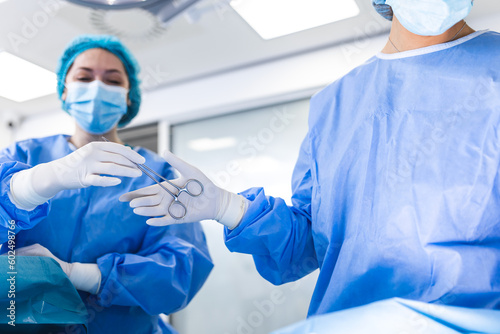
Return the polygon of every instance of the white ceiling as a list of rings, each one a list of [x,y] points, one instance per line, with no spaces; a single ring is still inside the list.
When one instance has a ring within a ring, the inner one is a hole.
[[[371,6],[371,0],[356,0],[361,10],[360,16],[268,41],[261,39],[227,4],[229,0],[202,0],[190,10],[192,15],[181,15],[168,25],[159,37],[148,39],[123,39],[138,59],[141,66],[145,89],[150,90],[261,63],[357,39],[385,33],[389,30],[389,23],[377,15]],[[52,71],[56,69],[57,61],[65,46],[73,37],[85,33],[101,33],[91,22],[92,10],[59,0],[8,0],[0,3],[0,49],[8,51]],[[55,94],[22,103],[16,103],[0,97],[0,110],[11,110],[24,115],[28,115],[57,108],[59,104]],[[477,0],[470,18],[477,20],[484,16],[500,11],[500,0]],[[127,26],[141,23],[139,15],[136,21],[130,13],[122,12],[113,15],[113,22]],[[11,39],[17,35],[26,39],[16,48],[12,43]],[[35,30],[27,31],[28,26],[33,27],[33,23],[38,23],[39,27],[35,26]],[[24,76],[29,80],[29,73],[19,73]],[[193,16],[198,16],[197,20],[191,20]]]

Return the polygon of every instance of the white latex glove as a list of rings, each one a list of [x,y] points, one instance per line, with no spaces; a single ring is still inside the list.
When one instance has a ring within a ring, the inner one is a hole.
[[[15,251],[17,256],[34,256],[49,257],[56,260],[77,290],[85,291],[90,293],[95,294],[99,291],[101,279],[101,273],[97,265],[97,264],[70,263],[61,260],[55,256],[46,248],[38,244],[36,244],[18,249]]]
[[[134,209],[134,213],[138,215],[150,217],[157,217],[147,220],[147,224],[155,226],[161,226],[174,224],[195,222],[207,219],[214,219],[231,229],[233,229],[238,226],[247,208],[247,201],[243,196],[232,193],[218,187],[211,181],[198,169],[190,165],[174,155],[168,151],[164,154],[165,160],[173,167],[178,170],[181,176],[178,178],[170,181],[182,189],[189,179],[199,180],[203,185],[205,191],[199,196],[193,197],[183,192],[179,197],[180,202],[185,205],[187,210],[185,218],[179,219],[175,219],[168,214],[169,206],[174,198],[158,185],[146,187],[120,196],[120,201],[125,202],[130,202],[130,206]],[[177,194],[179,190],[165,182],[161,183],[173,193]],[[182,215],[182,210],[178,212],[174,210],[174,215]],[[196,184],[192,184],[193,188],[198,186]],[[192,190],[195,194],[198,189]]]
[[[61,191],[68,189],[77,189],[92,186],[108,187],[120,184],[121,180],[115,177],[101,176],[102,174],[115,176],[130,177],[137,177],[143,174],[131,161],[141,164],[145,162],[144,158],[129,147],[115,143],[107,142],[91,142],[63,158],[48,163],[40,164],[30,169],[19,172],[12,176],[10,197],[13,203],[19,208],[30,211],[47,201]]]

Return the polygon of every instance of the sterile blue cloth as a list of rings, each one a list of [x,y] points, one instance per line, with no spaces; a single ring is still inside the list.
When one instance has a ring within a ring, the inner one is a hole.
[[[500,334],[500,311],[490,310],[483,310],[431,304],[397,298],[393,298],[350,309],[312,317],[304,321],[274,332],[271,334],[329,334],[333,333],[338,334],[416,334],[420,333],[431,334],[456,334],[467,333]]]
[[[138,114],[141,102],[141,95],[139,74],[140,68],[135,58],[129,50],[122,43],[117,37],[110,35],[92,35],[81,35],[75,38],[69,43],[58,62],[58,66],[56,71],[57,75],[57,89],[58,95],[61,100],[64,91],[67,72],[68,72],[76,58],[82,53],[90,49],[100,48],[112,53],[120,59],[124,66],[129,80],[129,89],[128,96],[130,103],[127,109],[127,113],[123,116],[118,124],[120,128],[125,126],[131,122],[134,117]],[[62,101],[63,110],[68,111],[64,101]]]
[[[251,202],[241,224],[236,229],[224,231],[228,250],[252,254],[259,273],[271,283],[280,284],[296,280],[320,267],[320,273],[310,306],[309,315],[328,313],[394,297],[473,308],[500,309],[500,66],[500,33],[481,31],[453,42],[395,54],[378,54],[317,94],[311,100],[308,133],[302,145],[293,176],[293,206],[289,207],[282,199],[266,196],[260,187],[242,192]]]
[[[57,328],[52,333],[64,332],[66,326],[71,326],[74,334],[86,332],[88,314],[84,305],[74,286],[59,265],[54,259],[46,257],[24,256],[16,256],[13,250],[9,249],[9,256],[0,256],[0,292],[0,307],[5,313],[0,319],[0,333],[50,333],[49,328]]]
[[[19,142],[0,153],[0,230],[1,242],[6,242],[8,222],[13,219],[17,223],[16,248],[38,243],[47,248],[58,258],[67,262],[97,263],[102,274],[101,289],[97,295],[80,292],[89,314],[89,333],[176,333],[172,328],[168,329],[157,315],[161,313],[169,314],[185,307],[201,287],[213,267],[200,223],[162,227],[150,227],[145,223],[146,218],[135,215],[127,203],[117,201],[121,194],[150,185],[154,182],[144,175],[138,178],[123,178],[120,185],[108,188],[92,187],[82,189],[62,191],[51,200],[30,212],[17,209],[8,198],[11,177],[17,171],[64,157],[72,152],[66,135],[58,135],[50,137]],[[168,178],[174,177],[171,168],[163,159],[145,148],[135,148],[137,152],[146,158],[146,164]],[[2,246],[2,253],[7,250]]]

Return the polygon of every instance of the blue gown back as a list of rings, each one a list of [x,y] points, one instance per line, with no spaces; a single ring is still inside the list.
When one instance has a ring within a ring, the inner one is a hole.
[[[252,202],[240,226],[232,231],[226,230],[226,244],[230,250],[253,254],[257,268],[263,277],[276,285],[296,280],[319,268],[320,272],[309,310],[310,315],[327,313],[394,297],[466,307],[500,309],[500,34],[482,31],[449,43],[392,55],[379,54],[315,95],[311,101],[308,133],[302,145],[293,176],[293,206],[289,207],[282,199],[266,196],[262,188],[254,188],[242,193]]]

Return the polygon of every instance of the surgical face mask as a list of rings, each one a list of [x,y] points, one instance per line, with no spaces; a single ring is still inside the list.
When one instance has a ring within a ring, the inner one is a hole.
[[[471,11],[473,4],[473,0],[387,0],[386,4],[391,6],[395,15],[400,22],[406,29],[415,34],[425,36],[434,36],[441,35],[457,23],[466,17]]]
[[[91,134],[103,134],[109,131],[116,125],[127,110],[127,96],[128,90],[122,87],[107,85],[97,79],[89,83],[83,82],[72,82],[66,85],[67,92],[66,99],[63,103],[63,108],[67,111],[74,117],[81,128]]]

